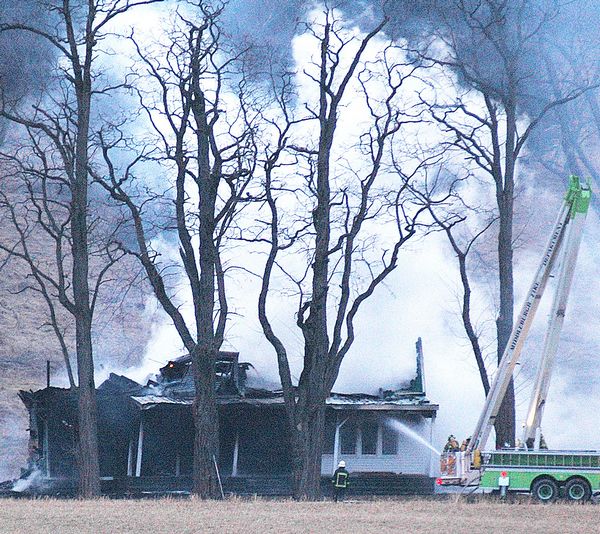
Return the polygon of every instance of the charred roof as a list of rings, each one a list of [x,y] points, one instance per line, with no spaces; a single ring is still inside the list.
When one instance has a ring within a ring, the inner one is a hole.
[[[137,408],[143,410],[159,405],[192,405],[195,395],[193,374],[191,369],[192,359],[190,354],[171,359],[160,369],[154,380],[150,380],[145,386],[124,376],[113,373],[98,387],[99,394],[112,395],[130,399]],[[358,410],[415,410],[433,413],[438,410],[438,405],[432,403],[426,398],[421,338],[417,342],[417,365],[415,377],[403,386],[393,390],[380,389],[378,394],[360,393],[332,393],[326,402],[333,409]],[[239,353],[235,352],[220,351],[215,366],[217,402],[222,405],[242,404],[259,405],[283,405],[283,392],[278,388],[253,387],[252,381],[248,380],[248,372],[252,365],[247,362],[239,362]],[[20,397],[29,408],[35,398],[41,398],[52,392],[52,396],[63,392],[70,396],[71,390],[56,388],[34,392],[21,392]]]

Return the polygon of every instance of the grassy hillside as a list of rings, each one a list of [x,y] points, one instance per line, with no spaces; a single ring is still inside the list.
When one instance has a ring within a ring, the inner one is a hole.
[[[46,386],[46,360],[51,360],[52,384],[56,386],[68,386],[64,362],[54,332],[46,325],[47,319],[46,303],[35,292],[23,290],[26,272],[22,264],[11,262],[0,271],[0,481],[18,475],[20,467],[24,465],[27,449],[27,413],[17,395],[19,389],[38,389]],[[97,367],[115,368],[119,369],[136,364],[142,356],[148,336],[151,318],[144,313],[144,293],[137,287],[127,293],[127,300],[121,302],[123,288],[128,286],[124,281],[136,266],[123,264],[116,272],[121,283],[115,283],[112,288],[106,288],[104,300],[98,309],[95,337],[95,350]],[[66,313],[62,313],[61,320],[69,333],[72,329],[72,318]],[[0,238],[8,239],[7,229],[0,230]]]

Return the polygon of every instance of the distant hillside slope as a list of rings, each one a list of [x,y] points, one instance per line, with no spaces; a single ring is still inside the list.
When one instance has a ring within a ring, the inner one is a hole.
[[[27,451],[27,413],[17,395],[19,389],[38,389],[46,386],[46,359],[51,361],[52,385],[69,386],[64,363],[55,335],[47,325],[47,307],[39,294],[29,290],[24,291],[26,270],[21,264],[13,261],[0,270],[0,481],[17,475],[25,460]],[[95,329],[95,355],[97,367],[122,368],[135,365],[140,361],[149,336],[151,319],[144,311],[144,301],[148,296],[143,289],[137,286],[128,291],[126,300],[121,298],[129,284],[127,280],[136,268],[136,264],[123,262],[116,270],[112,287],[106,287],[103,301],[99,304]],[[0,227],[0,239],[10,239],[9,228]],[[62,316],[63,324],[69,324],[71,320],[66,312]]]

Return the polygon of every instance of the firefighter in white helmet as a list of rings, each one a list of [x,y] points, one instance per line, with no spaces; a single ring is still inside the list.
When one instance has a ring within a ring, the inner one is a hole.
[[[349,473],[346,469],[346,465],[344,460],[341,460],[338,464],[338,466],[334,473],[332,480],[334,491],[334,502],[343,501],[345,493],[349,485]]]

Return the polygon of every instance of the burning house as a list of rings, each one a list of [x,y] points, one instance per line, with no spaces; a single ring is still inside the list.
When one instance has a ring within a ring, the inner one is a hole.
[[[143,386],[123,376],[113,374],[97,388],[100,461],[103,489],[106,493],[185,492],[192,488],[193,431],[192,406],[194,391],[190,356],[184,356],[168,362],[153,379]],[[397,429],[408,428],[420,435],[420,441],[431,442],[437,407],[426,398],[421,341],[417,343],[417,367],[414,379],[398,390],[380,390],[378,394],[354,394],[332,393],[327,400],[326,432],[322,463],[324,485],[340,459],[344,459],[353,475],[353,491],[357,493],[389,494],[433,492],[433,462],[429,449]],[[291,494],[289,440],[287,436],[282,391],[261,387],[252,379],[251,364],[239,361],[239,353],[221,352],[216,366],[220,427],[220,456],[217,460],[225,493]],[[43,490],[68,493],[74,487],[76,475],[76,458],[77,408],[76,395],[68,389],[48,387],[34,392],[21,391],[20,396],[30,414],[30,469],[36,471],[36,485]]]

